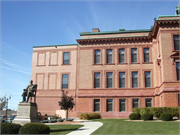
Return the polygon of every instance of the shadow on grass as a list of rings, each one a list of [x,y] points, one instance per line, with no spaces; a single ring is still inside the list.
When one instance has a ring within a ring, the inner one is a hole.
[[[74,128],[72,129],[60,129],[50,130],[50,132],[58,132],[71,131],[79,130],[83,130],[85,129]]]

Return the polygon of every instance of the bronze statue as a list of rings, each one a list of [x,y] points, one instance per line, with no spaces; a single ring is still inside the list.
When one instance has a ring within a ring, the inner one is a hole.
[[[29,85],[28,85],[26,89],[24,89],[24,91],[22,95],[23,97],[23,101],[21,102],[28,102],[30,97],[34,97],[36,96],[32,93],[35,92],[36,94],[37,84],[34,85],[32,80],[31,80]],[[27,95],[27,100],[26,98]]]
[[[180,15],[180,1],[178,5],[176,8],[176,15]]]

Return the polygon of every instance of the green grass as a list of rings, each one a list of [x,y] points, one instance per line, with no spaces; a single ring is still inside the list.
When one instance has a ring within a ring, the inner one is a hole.
[[[48,125],[50,128],[50,134],[68,134],[68,133],[78,129],[84,125],[74,125],[66,124],[68,125],[63,125],[59,124],[61,125]]]
[[[125,121],[125,119],[98,119],[93,121],[98,121],[103,123],[103,126],[98,129],[94,132],[92,134],[128,134],[180,134],[180,129],[179,122],[168,121],[166,122],[143,122]]]

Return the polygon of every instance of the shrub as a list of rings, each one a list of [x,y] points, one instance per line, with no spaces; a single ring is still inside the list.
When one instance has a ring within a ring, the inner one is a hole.
[[[140,114],[138,113],[132,113],[129,115],[129,119],[132,120],[140,120]]]
[[[143,114],[149,114],[150,112],[150,107],[142,107],[144,108],[139,108],[139,113],[142,117]]]
[[[99,113],[88,113],[90,114],[86,113],[81,113],[80,115],[80,119],[87,119],[85,120],[94,119],[101,119],[101,114]]]
[[[168,121],[172,120],[172,115],[169,113],[163,113],[160,115],[160,119],[164,121]]]
[[[57,119],[57,122],[63,122],[63,119]]]
[[[20,134],[49,134],[50,133],[50,129],[49,126],[46,125],[41,123],[28,123],[26,124],[20,128],[19,133]]]
[[[88,113],[81,113],[80,115],[80,119],[84,119],[89,120],[90,116]]]
[[[41,123],[49,123],[49,120],[43,120],[41,121],[39,122]]]
[[[148,113],[152,114],[157,118],[159,118],[162,113],[168,113],[172,114],[173,118],[175,115],[175,117],[179,117],[179,107],[142,107],[140,108],[133,108],[133,113],[140,113],[138,114],[142,115],[146,113]]]
[[[50,117],[53,119],[61,119],[61,116],[60,116],[56,114],[54,114],[54,115]]]
[[[21,125],[20,124],[10,123],[1,123],[1,134],[18,134],[19,132],[20,127],[21,129]]]
[[[149,113],[144,113],[146,114],[141,115],[141,119],[145,121],[148,120],[153,120],[153,115]]]
[[[56,119],[52,119],[48,121],[50,122],[48,123],[54,123],[58,121]]]
[[[140,114],[140,108],[133,108],[133,113],[137,113]]]
[[[72,121],[75,119],[71,118],[64,118],[61,120]]]

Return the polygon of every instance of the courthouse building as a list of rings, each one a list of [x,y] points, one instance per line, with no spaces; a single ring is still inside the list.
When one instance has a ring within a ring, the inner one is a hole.
[[[168,16],[159,16],[154,22],[152,29],[134,30],[119,29],[118,31],[105,31],[101,32],[98,28],[93,28],[91,32],[80,32],[81,39],[76,39],[77,43],[76,44],[41,46],[34,46],[33,51],[32,66],[31,79],[38,85],[36,102],[38,106],[38,110],[41,114],[54,115],[60,108],[58,102],[60,99],[62,89],[67,90],[74,98],[75,102],[75,106],[71,112],[69,112],[69,117],[78,117],[80,113],[88,112],[89,113],[96,112],[101,113],[103,118],[123,118],[128,117],[134,107],[170,107],[179,106],[179,74],[180,70],[179,49],[179,38],[180,30],[179,25],[180,15],[172,15]]]

